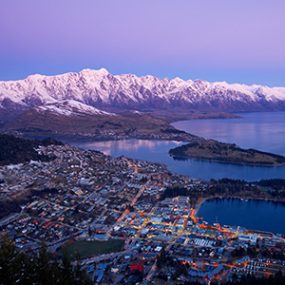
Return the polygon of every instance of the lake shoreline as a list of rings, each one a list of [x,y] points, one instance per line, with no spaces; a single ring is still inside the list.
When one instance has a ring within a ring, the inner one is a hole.
[[[265,167],[271,168],[274,167],[280,167],[285,166],[285,163],[272,165],[264,164],[257,164],[241,163],[227,162],[216,159],[210,159],[194,157],[189,157],[179,156],[169,155],[175,160],[195,160],[209,162],[213,162],[227,165],[231,164],[230,165],[250,166]]]
[[[113,156],[119,156],[123,155],[130,158],[139,159],[166,164],[169,170],[175,173],[209,181],[213,178],[216,180],[226,178],[244,180],[248,182],[258,181],[262,179],[285,179],[285,165],[276,167],[272,166],[257,166],[238,164],[233,164],[200,159],[174,160],[168,153],[169,149],[185,144],[185,142],[172,141],[166,140],[130,139],[105,141],[95,141],[89,137],[87,140],[78,140],[72,143],[68,138],[64,141],[78,147],[100,151]],[[249,112],[247,113],[242,113],[243,118],[239,119],[222,120],[214,119],[188,121],[181,123],[174,123],[173,126],[182,131],[192,133],[198,136],[225,142],[230,143],[234,143],[244,148],[255,148],[267,152],[275,153],[285,156],[285,138],[284,134],[285,128],[285,112],[259,112],[255,113]],[[168,139],[170,134],[167,134]]]
[[[241,202],[247,202],[251,201],[258,202],[271,202],[277,205],[283,209],[285,209],[285,200],[268,199],[260,198],[254,198],[246,197],[246,198],[231,196],[226,197],[222,196],[214,196],[210,197],[206,197],[201,199],[195,206],[194,217],[198,219],[201,218],[210,224],[215,222],[207,219],[207,214],[209,217],[209,212],[205,215],[199,215],[199,211],[205,202],[211,200],[215,201],[230,200],[238,200]],[[232,218],[233,222],[226,221],[219,224],[224,225],[228,225],[231,227],[235,227],[239,226],[246,229],[248,232],[252,232],[271,233],[275,235],[279,233],[285,236],[285,232],[280,232],[279,222],[276,230],[276,222],[275,225],[275,229],[268,229],[260,228],[260,225],[255,228],[255,223],[253,220],[251,221],[252,225],[248,226],[249,225],[244,224],[245,221],[236,222],[237,218],[233,215]],[[255,204],[251,204],[248,209],[241,205],[242,206],[237,206],[245,211],[255,213],[255,211],[259,211]],[[257,217],[253,218],[256,222],[262,218],[257,214]],[[263,211],[267,212],[269,208],[272,211],[271,205],[265,205],[268,209]],[[270,226],[272,222],[274,225],[274,220],[270,221],[268,225],[267,221],[267,227],[270,223]],[[221,217],[221,211],[220,213],[214,213],[218,216]],[[226,205],[222,205],[221,208],[226,207],[230,207]],[[274,218],[278,219],[279,215]],[[209,206],[214,208],[213,205]],[[236,208],[236,204],[233,208]],[[285,215],[281,215],[282,217]],[[208,210],[209,211],[209,207]]]
[[[219,200],[232,199],[236,199],[238,200],[247,202],[249,200],[259,201],[272,202],[283,204],[284,204],[285,207],[285,199],[283,200],[267,199],[261,198],[255,197],[257,198],[247,197],[243,197],[245,198],[234,196],[213,196],[209,197],[205,197],[201,199],[202,200],[198,202],[200,203],[196,203],[194,208],[195,212],[195,215],[194,215],[196,218],[201,207],[206,201],[211,200]]]
[[[285,158],[284,156],[273,153],[266,152],[258,150],[252,148],[248,149],[242,148],[236,145],[237,144],[223,143],[215,140],[210,139],[206,140],[202,140],[190,143],[170,149],[168,153],[174,158],[187,159],[196,159],[208,161],[214,161],[229,164],[247,165],[254,166],[264,166],[268,167],[277,166],[281,166],[285,165]]]

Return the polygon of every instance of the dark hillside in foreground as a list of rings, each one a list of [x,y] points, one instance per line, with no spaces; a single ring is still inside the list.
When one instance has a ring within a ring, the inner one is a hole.
[[[16,164],[25,162],[30,160],[34,160],[49,161],[52,159],[43,155],[39,155],[35,149],[37,147],[40,145],[46,146],[52,144],[62,144],[52,139],[35,140],[20,138],[15,137],[10,135],[0,135],[0,165],[12,164]]]

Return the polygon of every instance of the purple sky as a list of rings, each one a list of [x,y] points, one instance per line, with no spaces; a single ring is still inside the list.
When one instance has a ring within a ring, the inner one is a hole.
[[[139,75],[149,74],[160,77],[191,79],[199,79],[211,81],[222,81],[273,86],[285,86],[285,0],[241,0],[237,1],[223,0],[67,0],[51,0],[47,1],[31,0],[9,0],[0,2],[0,80],[9,80],[22,79],[31,74],[37,73],[51,75],[72,71],[77,72],[85,68],[97,69],[104,67],[113,74],[132,73]]]

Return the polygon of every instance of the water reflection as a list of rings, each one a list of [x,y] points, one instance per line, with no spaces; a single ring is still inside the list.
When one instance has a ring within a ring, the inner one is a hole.
[[[222,225],[241,226],[250,229],[279,233],[285,234],[285,228],[280,225],[285,225],[285,208],[284,203],[276,202],[255,200],[251,199],[244,201],[233,198],[228,198],[226,199],[214,199],[208,200],[204,203],[202,205],[198,212],[198,216],[203,218],[206,221],[212,224],[216,222],[220,223]]]
[[[184,144],[176,141],[159,141],[155,140],[151,141],[143,140],[131,140],[114,141],[104,142],[97,142],[74,144],[75,145],[87,149],[99,150],[109,155],[115,156],[119,156],[123,155],[127,157],[162,163],[166,165],[170,171],[181,174],[187,175],[193,178],[202,178],[209,181],[211,178],[218,179],[226,178],[239,179],[243,179],[249,181],[257,181],[262,179],[281,178],[285,179],[285,166],[279,167],[264,167],[240,165],[236,165],[210,161],[204,161],[192,159],[184,160],[179,159],[179,160],[174,159],[167,153],[170,149],[182,144]]]
[[[184,144],[176,141],[140,140],[131,139],[133,140],[112,141],[104,142],[78,143],[74,145],[87,149],[92,149],[101,151],[108,155],[119,156],[124,155],[131,158],[140,159],[166,164],[170,170],[177,173],[191,176],[193,178],[202,178],[208,180],[212,178],[217,179],[221,179],[225,177],[235,179],[243,179],[247,181],[257,181],[263,179],[281,178],[285,180],[285,166],[275,167],[236,165],[210,161],[202,161],[193,159],[183,160],[177,160],[168,155],[169,150],[182,144]],[[204,120],[182,121],[172,124],[177,128],[204,137],[230,143],[235,143],[240,146],[246,148],[253,148],[278,154],[285,155],[285,112],[265,113],[245,113],[239,114],[244,118],[238,119],[218,119]]]
[[[141,150],[141,151],[146,150],[149,152],[159,152],[160,147],[164,148],[169,146],[174,147],[181,145],[181,142],[175,141],[170,141],[148,140],[137,140],[132,139],[132,140],[109,141],[99,142],[79,143],[80,147],[87,149],[91,149],[98,150],[102,152],[107,155],[111,155],[118,156],[122,155],[126,152],[133,152]]]
[[[237,115],[242,116],[242,118],[230,119],[213,119],[185,121],[174,122],[172,125],[177,128],[194,134],[202,137],[214,139],[224,142],[233,143],[245,148],[253,148],[264,151],[272,152],[278,154],[285,155],[285,112],[261,112],[257,113],[238,113]]]

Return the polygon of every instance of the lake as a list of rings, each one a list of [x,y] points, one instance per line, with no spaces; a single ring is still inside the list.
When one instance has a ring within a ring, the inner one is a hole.
[[[254,148],[260,150],[279,154],[285,156],[285,112],[257,112],[253,113],[234,113],[243,118],[227,119],[212,119],[185,121],[176,122],[172,124],[175,128],[191,133],[204,138],[213,139],[223,142],[234,143],[243,148]]]
[[[197,216],[202,218],[211,224],[218,222],[220,225],[241,226],[250,229],[278,233],[285,234],[285,209],[284,204],[268,201],[262,201],[249,199],[248,201],[237,199],[228,198],[224,199],[211,199],[204,202],[198,211]]]
[[[140,140],[136,140],[111,141],[105,142],[71,143],[74,145],[87,149],[92,149],[101,151],[108,155],[119,156],[123,155],[127,157],[146,160],[166,164],[169,170],[181,174],[188,175],[193,178],[201,178],[206,180],[215,179],[220,179],[225,177],[235,179],[242,179],[248,181],[257,181],[263,179],[280,178],[285,179],[285,166],[274,167],[254,166],[238,165],[215,162],[203,161],[193,159],[183,160],[176,160],[168,155],[168,150],[182,144],[174,141]],[[285,112],[280,112],[272,113],[263,112],[259,113],[246,113],[236,114],[244,117],[236,119],[215,119],[182,121],[171,124],[179,129],[207,138],[211,138],[225,142],[234,143],[245,148],[255,148],[261,150],[285,155]]]

